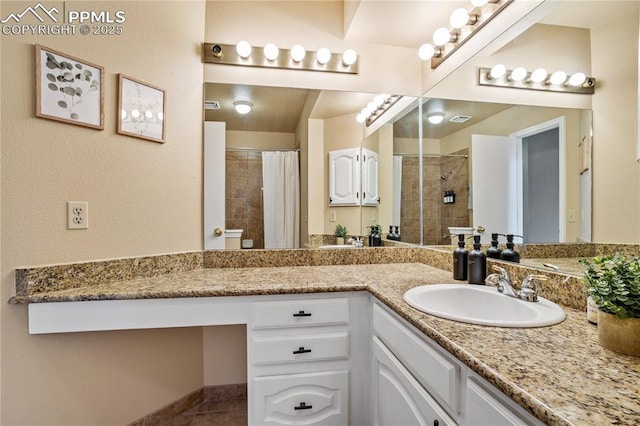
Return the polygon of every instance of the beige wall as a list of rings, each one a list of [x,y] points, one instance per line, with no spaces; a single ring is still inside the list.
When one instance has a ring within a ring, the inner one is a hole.
[[[624,21],[592,30],[592,48],[593,72],[602,83],[593,98],[593,125],[594,129],[593,146],[593,241],[604,242],[640,243],[640,164],[636,160],[638,105],[638,18],[637,14]]]
[[[296,149],[295,133],[264,132],[234,131],[226,131],[226,148],[235,148],[278,149]]]
[[[73,35],[43,36],[1,36],[2,171],[1,182],[2,209],[2,286],[0,291],[2,398],[1,424],[125,424],[203,386],[202,333],[200,328],[30,336],[27,332],[27,307],[8,305],[5,301],[14,293],[13,271],[16,267],[197,250],[202,249],[202,65],[198,48],[204,35],[204,3],[196,1],[168,2],[102,2],[66,2],[66,9],[125,11],[127,16],[122,36]],[[101,65],[105,67],[104,131],[96,130],[35,117],[34,42]],[[167,89],[167,113],[166,144],[159,144],[116,134],[117,74],[122,73]],[[66,230],[66,204],[68,200],[89,202],[89,230]],[[0,16],[21,11],[34,2],[1,2]]]

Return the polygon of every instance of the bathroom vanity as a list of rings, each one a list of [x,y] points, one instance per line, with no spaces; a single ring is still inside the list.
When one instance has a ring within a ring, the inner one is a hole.
[[[568,318],[552,327],[517,329],[477,326],[434,317],[411,308],[403,299],[404,292],[419,285],[452,282],[450,272],[416,261],[417,257],[429,255],[426,249],[406,249],[328,250],[301,250],[301,255],[316,259],[316,265],[323,257],[349,256],[348,252],[369,253],[372,264],[305,266],[299,258],[293,267],[233,268],[195,268],[184,271],[72,287],[63,283],[54,291],[39,291],[14,297],[11,303],[29,303],[29,333],[46,333],[218,325],[223,324],[247,324],[249,424],[385,424],[393,419],[426,424],[535,424],[599,424],[640,422],[639,388],[640,362],[636,358],[617,355],[599,346],[595,327],[586,322],[584,311],[564,306]],[[43,270],[18,273],[20,287],[39,288],[35,277],[45,278]],[[392,254],[397,263],[379,263]]]

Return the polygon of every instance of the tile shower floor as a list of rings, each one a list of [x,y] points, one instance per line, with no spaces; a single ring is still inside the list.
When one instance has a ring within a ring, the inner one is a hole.
[[[208,401],[206,400],[192,408],[174,417],[168,425],[175,426],[245,426],[248,424],[247,415],[247,402],[245,397],[241,399],[218,401]]]

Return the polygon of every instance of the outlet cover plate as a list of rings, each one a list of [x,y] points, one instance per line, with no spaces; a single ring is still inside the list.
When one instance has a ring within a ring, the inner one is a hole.
[[[72,229],[88,229],[88,202],[81,202],[67,201],[67,228],[71,230]]]

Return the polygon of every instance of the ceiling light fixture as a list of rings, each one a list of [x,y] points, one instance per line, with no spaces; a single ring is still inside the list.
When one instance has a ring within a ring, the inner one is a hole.
[[[486,24],[495,16],[514,0],[471,0],[472,9],[460,8],[454,10],[450,17],[449,23],[451,29],[444,27],[438,28],[433,35],[433,45],[429,43],[423,44],[419,49],[419,57],[423,60],[430,60],[431,69],[435,69],[438,66],[448,57]]]
[[[248,114],[251,110],[253,106],[252,102],[246,101],[237,101],[233,102],[234,107],[237,113],[244,115]]]
[[[427,114],[426,117],[429,122],[430,123],[436,125],[442,123],[444,120],[445,114],[442,112],[433,112]]]
[[[280,49],[272,42],[262,47],[253,46],[247,41],[243,40],[234,45],[204,43],[204,62],[208,63],[268,68],[291,69],[307,71],[317,71],[352,74],[358,74],[358,54],[352,49],[348,49],[341,53],[333,53],[326,47],[320,48],[317,52],[307,51],[301,44],[295,44],[289,49]]]
[[[586,94],[593,94],[595,91],[595,86],[596,82],[595,78],[588,77],[582,72],[574,73],[568,79],[565,71],[557,71],[549,75],[545,69],[539,67],[529,74],[524,67],[517,67],[509,72],[504,65],[499,64],[491,68],[480,68],[478,71],[478,84],[485,86],[525,89],[547,91]],[[505,74],[507,78],[502,78]]]

